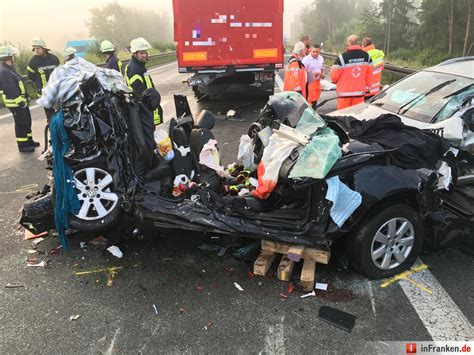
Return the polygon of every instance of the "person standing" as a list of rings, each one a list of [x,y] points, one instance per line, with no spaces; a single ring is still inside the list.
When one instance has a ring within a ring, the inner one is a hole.
[[[303,97],[307,98],[307,74],[306,69],[302,61],[305,56],[306,51],[306,47],[303,42],[299,42],[295,44],[292,55],[289,59],[287,67],[285,71],[284,82],[284,91],[294,91],[300,93]]]
[[[310,53],[311,41],[311,37],[308,35],[303,35],[301,38],[301,43],[302,41],[306,48],[306,52],[305,55],[309,55]]]
[[[14,64],[15,56],[19,53],[16,48],[9,46],[2,46],[0,49],[0,93],[5,105],[12,113],[14,120],[17,145],[20,152],[33,152],[35,148],[41,145],[37,142],[33,141],[31,127],[31,115],[28,104],[28,95],[22,77],[15,71]]]
[[[381,90],[381,86],[382,72],[384,68],[384,53],[382,50],[376,49],[371,38],[366,36],[362,41],[362,49],[370,54],[373,64],[373,70],[372,81],[369,92],[365,97],[366,100],[378,94]]]
[[[331,69],[330,75],[331,79],[336,85],[336,91],[338,99],[337,106],[338,110],[364,102],[365,93],[368,93],[372,82],[372,73],[373,69],[371,57],[367,52],[363,51],[361,47],[358,43],[358,37],[354,35],[348,36],[346,51],[339,55]]]
[[[320,80],[325,78],[325,73],[324,58],[320,54],[321,49],[319,44],[314,44],[311,49],[310,54],[303,58],[302,62],[306,68],[308,77],[308,101],[314,109],[316,104],[320,97],[321,93],[321,85]]]
[[[155,126],[162,122],[162,116],[161,107],[159,106],[160,98],[158,91],[157,91],[149,74],[147,73],[146,64],[148,60],[148,51],[152,48],[148,41],[140,37],[141,38],[132,39],[130,49],[132,56],[130,61],[125,68],[125,79],[126,83],[133,92],[134,95],[141,101],[153,101],[154,103],[150,108],[150,104],[148,106],[153,113],[153,117]],[[153,97],[153,100],[144,100],[144,98],[150,98]]]
[[[36,53],[29,62],[27,69],[28,78],[35,83],[38,95],[41,96],[42,90],[46,85],[52,72],[60,63],[59,58],[50,53],[44,40],[39,37],[34,37],[31,42],[32,46],[32,50]],[[45,112],[48,123],[55,111],[51,109],[45,109]]]
[[[123,74],[122,69],[122,63],[115,54],[115,47],[110,41],[106,40],[104,40],[103,42],[102,40],[100,47],[101,53],[105,54],[107,56],[106,63],[106,68],[111,69],[113,69]]]

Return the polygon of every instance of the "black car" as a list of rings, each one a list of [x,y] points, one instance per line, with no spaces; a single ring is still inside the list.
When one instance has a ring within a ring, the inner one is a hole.
[[[319,117],[299,94],[283,93],[272,96],[249,131],[254,165],[261,163],[266,144],[259,133],[269,127],[274,131],[284,129],[293,132],[303,116],[319,123],[318,131],[323,130],[337,137],[340,155],[323,178],[291,178],[291,172],[303,155],[304,145],[296,146],[280,165],[276,186],[266,199],[257,198],[252,193],[232,194],[227,187],[235,182],[236,176],[222,177],[214,170],[200,163],[200,153],[206,143],[213,139],[214,116],[206,110],[194,118],[183,95],[175,95],[176,117],[170,120],[169,136],[174,146],[174,159],[169,162],[154,152],[141,124],[149,113],[143,105],[127,98],[125,93],[108,93],[94,77],[81,85],[80,92],[63,105],[64,127],[70,142],[70,148],[64,155],[54,158],[71,166],[74,175],[75,189],[80,205],[77,213],[69,217],[69,230],[95,232],[120,224],[137,228],[146,223],[160,230],[178,229],[272,240],[327,249],[339,238],[345,238],[349,258],[355,270],[371,278],[382,278],[394,275],[413,265],[425,241],[440,246],[445,235],[472,234],[474,225],[473,197],[474,181],[468,172],[472,169],[472,156],[466,151],[446,155],[447,143],[439,135],[404,126],[396,116],[378,120],[382,127],[363,127],[346,117]],[[54,212],[58,199],[55,189],[46,187],[42,193],[25,203],[20,223],[35,234],[54,227]],[[334,222],[334,203],[327,199],[329,182],[332,177],[338,177],[341,187],[360,196],[360,204],[339,226]],[[442,188],[440,168],[450,166],[452,173],[449,191]],[[380,129],[397,133],[399,147],[377,136]],[[187,187],[178,196],[172,195],[179,176],[184,176]],[[463,118],[472,131],[472,110],[466,112]],[[254,169],[247,170],[247,177],[257,177]],[[319,139],[315,132],[308,140]],[[410,143],[405,137],[414,137]],[[55,183],[61,177],[54,175]]]

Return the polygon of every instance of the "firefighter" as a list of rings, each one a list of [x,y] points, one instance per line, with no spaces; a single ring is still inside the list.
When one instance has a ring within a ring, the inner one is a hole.
[[[324,58],[320,54],[321,49],[319,44],[314,44],[309,55],[306,56],[302,61],[306,68],[308,75],[308,101],[314,109],[321,94],[321,85],[320,80],[325,78],[325,71]]]
[[[0,49],[0,91],[4,104],[11,112],[13,116],[15,125],[15,132],[18,149],[21,152],[33,152],[40,144],[32,140],[31,121],[31,116],[28,104],[28,97],[22,77],[18,74],[14,68],[14,64],[15,56],[19,53],[16,48],[9,46],[2,46]]]
[[[34,37],[31,42],[33,51],[36,53],[31,59],[27,67],[28,78],[35,83],[39,97],[41,96],[42,90],[46,85],[52,72],[60,63],[58,57],[50,53],[43,39],[38,37]],[[45,112],[48,122],[54,113],[54,109],[45,109]]]
[[[111,69],[113,69],[121,73],[122,73],[122,63],[117,57],[115,54],[115,48],[113,44],[109,41],[105,40],[101,42],[100,49],[101,53],[105,54],[107,56],[106,63],[106,68]]]
[[[346,51],[339,55],[331,69],[330,75],[331,79],[336,85],[336,91],[338,99],[337,106],[338,110],[364,102],[365,94],[369,92],[369,89],[372,82],[372,61],[369,54],[363,50],[358,43],[358,37],[354,35],[348,36]]]
[[[158,91],[156,90],[152,80],[146,69],[145,65],[148,60],[148,50],[152,48],[150,44],[145,39],[140,37],[132,40],[131,43],[130,49],[132,56],[130,61],[125,68],[125,79],[127,84],[135,96],[147,106],[153,113],[153,117],[155,126],[161,123],[162,110],[159,105],[160,101],[160,97]]]
[[[362,49],[369,53],[373,63],[373,70],[372,81],[369,93],[366,94],[365,99],[369,99],[377,94],[381,91],[381,84],[382,72],[384,68],[384,53],[382,50],[376,49],[371,38],[367,37],[362,40]]]
[[[307,73],[304,65],[301,60],[305,57],[306,50],[306,46],[303,42],[299,42],[295,44],[292,55],[288,61],[288,65],[285,72],[284,83],[284,91],[295,91],[307,98]]]
[[[67,47],[64,52],[63,54],[64,60],[65,63],[75,58],[75,53],[78,51],[72,47]]]

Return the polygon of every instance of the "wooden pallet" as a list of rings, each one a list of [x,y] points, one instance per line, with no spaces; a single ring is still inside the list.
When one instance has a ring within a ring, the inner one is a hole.
[[[277,273],[278,279],[284,281],[289,281],[294,267],[294,263],[303,259],[303,265],[300,278],[300,282],[305,291],[311,291],[314,287],[316,263],[328,264],[330,257],[330,251],[320,250],[314,248],[310,248],[300,245],[294,245],[269,241],[267,240],[262,240],[261,252],[254,264],[254,274],[257,275],[265,276],[268,271],[275,260],[278,254],[282,254]]]

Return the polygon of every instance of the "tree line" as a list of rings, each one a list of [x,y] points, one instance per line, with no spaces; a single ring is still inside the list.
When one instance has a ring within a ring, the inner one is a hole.
[[[344,50],[346,37],[351,34],[355,34],[361,37],[371,36],[378,48],[383,49],[390,59],[416,63],[421,66],[432,65],[451,57],[474,55],[473,43],[474,39],[472,25],[473,0],[363,0],[315,0],[300,13],[295,21],[301,21],[303,33],[311,35],[313,42],[324,42],[324,50],[338,52]]]

